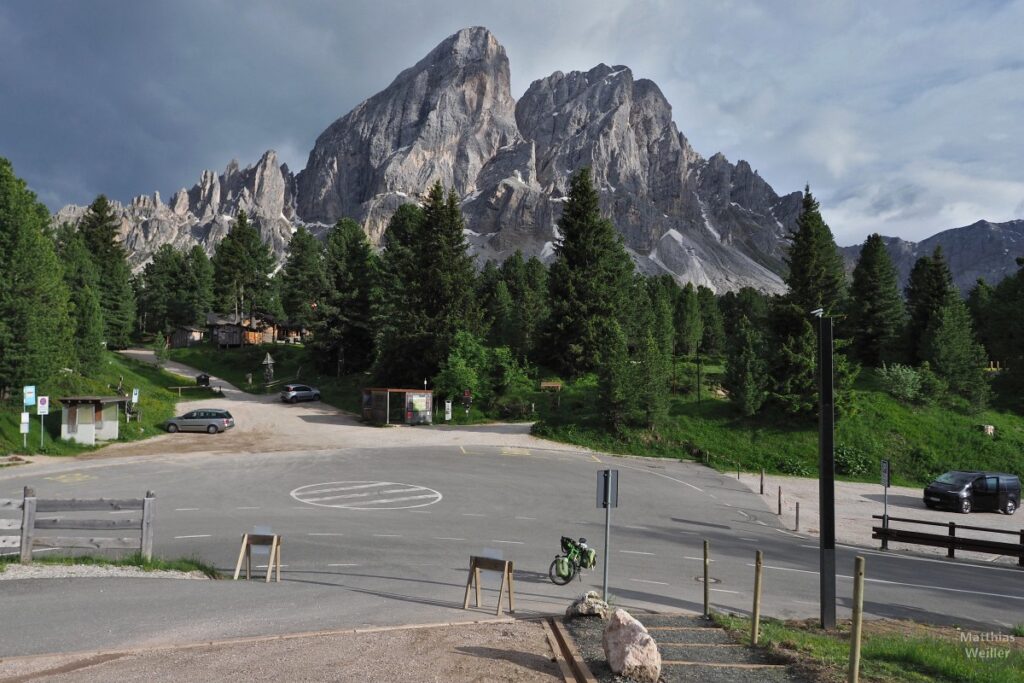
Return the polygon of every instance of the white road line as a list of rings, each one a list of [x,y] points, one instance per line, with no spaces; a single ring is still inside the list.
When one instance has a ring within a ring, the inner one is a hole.
[[[256,565],[255,568],[258,569],[266,569],[268,565]],[[282,564],[280,565],[276,565],[274,566],[279,566],[282,568],[288,567],[290,565],[286,564]]]
[[[465,538],[449,537],[434,537],[433,540],[456,541],[463,541],[467,540]]]
[[[313,536],[343,536],[343,533],[325,532],[310,532],[306,535]]]
[[[523,516],[516,516],[515,519],[522,520],[534,520],[534,521],[538,518]]]
[[[426,510],[410,510],[409,512],[420,514],[432,514],[432,511]]]
[[[131,514],[135,511],[131,510],[119,510],[117,511],[112,511],[108,513],[110,514]]]
[[[400,534],[373,534],[374,537],[402,537],[402,535]]]
[[[381,491],[376,491],[344,494],[312,498],[302,498],[307,502],[318,502],[341,499],[367,497],[369,496],[390,494],[403,493],[410,493],[424,490],[420,487],[416,487],[410,488],[406,487],[401,489],[392,489]],[[368,503],[373,504],[379,502],[392,502],[383,500],[375,500]],[[423,496],[417,496],[416,498],[421,498],[432,497],[430,494]],[[409,500],[414,498],[400,498],[392,500]]]
[[[631,581],[640,583],[660,585],[664,585],[666,586],[671,584],[665,582],[655,581],[649,580],[637,579],[633,578],[635,579],[630,579]]]
[[[691,488],[699,492],[705,492],[701,488],[682,480],[672,477],[668,475],[652,471],[646,468],[637,467],[619,463],[617,463],[617,467],[635,470],[651,475],[667,479]]]
[[[694,560],[703,562],[703,557],[684,556],[684,558],[682,559]],[[716,561],[713,559],[709,559],[709,563],[712,563]]]
[[[235,508],[238,510],[256,510],[260,509],[259,507],[255,506],[240,506]]]
[[[622,525],[622,528],[634,529],[639,530],[645,530],[648,528],[644,526],[632,525]]]
[[[177,508],[173,511],[197,511],[200,509],[198,508]]]
[[[746,542],[755,542],[759,539],[749,538],[739,538],[738,540]]]
[[[640,555],[653,556],[655,555],[655,553],[649,552],[638,551],[624,550],[619,550],[620,553]]]
[[[974,568],[1008,572],[1012,572],[1019,575],[1020,570],[1016,568],[1003,566],[1003,567],[983,565],[985,564],[951,563],[945,559],[932,558],[928,557],[920,557],[895,553],[891,551],[887,552],[878,550],[873,550],[842,544],[837,544],[838,547],[854,550],[858,552],[882,557],[943,564],[949,565],[950,564]],[[818,546],[805,546],[805,547],[818,549]]]
[[[307,495],[360,489],[370,488],[380,486],[388,486],[394,484],[390,482],[376,482],[372,483],[351,486],[312,490],[303,492],[303,495]]]
[[[428,498],[436,498],[435,494],[424,494],[424,495],[400,497],[398,498],[385,499],[371,500],[360,503],[368,506],[371,505],[375,505],[385,503],[389,503],[416,500]]]
[[[327,565],[327,566],[332,567],[354,567],[359,566],[358,564],[350,563],[332,563]]]
[[[767,526],[768,525],[764,522],[760,520],[756,520],[756,523],[763,526]]]
[[[734,594],[742,594],[738,591],[736,591],[724,589],[710,588],[709,590],[712,592],[716,592]]]
[[[481,517],[485,517],[486,515],[479,513],[462,513],[462,516]]]
[[[211,537],[211,534],[202,534],[200,535],[192,535],[174,536],[175,540],[181,539],[200,538],[204,538]]]
[[[524,544],[524,542],[517,541],[501,540],[493,539],[490,541],[494,543],[515,544]]]

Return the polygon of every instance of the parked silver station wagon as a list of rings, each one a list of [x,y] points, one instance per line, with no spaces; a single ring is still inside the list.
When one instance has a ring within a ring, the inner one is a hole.
[[[178,417],[168,420],[166,424],[166,430],[171,433],[182,431],[191,431],[206,432],[212,434],[220,433],[235,426],[235,422],[230,412],[223,409],[197,409]]]
[[[284,386],[281,392],[280,397],[283,402],[294,403],[301,401],[320,401],[320,391],[316,387],[300,384],[289,384]]]

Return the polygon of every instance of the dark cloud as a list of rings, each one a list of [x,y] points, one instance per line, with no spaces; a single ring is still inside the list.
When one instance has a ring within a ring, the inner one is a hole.
[[[654,79],[672,104],[677,123],[701,153],[748,159],[780,193],[811,183],[841,243],[856,241],[872,230],[918,238],[951,225],[928,222],[1019,217],[1024,175],[1019,161],[1024,151],[1024,69],[1013,28],[1024,24],[1024,2],[949,2],[939,9],[926,0],[915,0],[883,6],[845,0],[822,4],[782,2],[765,5],[729,0],[685,2],[588,0],[538,1],[390,0],[356,1],[187,0],[171,3],[106,0],[9,0],[0,5],[0,152],[50,207],[87,202],[101,191],[122,201],[156,190],[164,195],[195,182],[203,168],[222,169],[231,158],[250,164],[271,147],[295,170],[301,169],[316,136],[332,121],[386,85],[448,35],[464,26],[486,25],[506,47],[511,63],[514,94],[520,95],[533,80],[557,70],[588,69],[598,62],[629,64],[636,76]],[[936,202],[933,214],[910,218],[906,209]]]

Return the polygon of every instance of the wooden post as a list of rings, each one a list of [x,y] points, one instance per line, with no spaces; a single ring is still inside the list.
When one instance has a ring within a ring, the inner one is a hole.
[[[243,561],[246,557],[246,553],[248,548],[248,533],[243,534],[241,548],[234,573],[233,580],[238,580],[243,563]]]
[[[34,530],[37,499],[33,489],[29,487],[24,487],[23,492],[22,521],[20,545],[20,561],[24,564],[32,563],[32,551],[34,539]]]
[[[781,485],[778,488],[778,513],[777,511],[778,516],[782,516],[782,494]]]
[[[760,473],[760,494],[763,495],[764,493],[765,475],[765,471],[762,466]]]
[[[863,592],[865,573],[865,557],[858,556],[855,560],[853,607],[853,612],[851,628],[851,643],[848,678],[848,683],[858,683],[861,647],[863,608]]]
[[[948,545],[947,556],[949,558],[954,558],[955,554],[954,541],[956,533],[956,522],[948,522],[948,533],[950,540]]]
[[[153,519],[155,499],[155,494],[151,491],[147,491],[143,504],[140,551],[143,558],[146,562],[152,560],[153,532]]]
[[[703,567],[704,571],[703,575],[704,583],[703,591],[704,605],[704,618],[710,618],[710,599],[709,552],[709,541],[704,539],[703,546]]]
[[[278,536],[274,535],[271,543],[266,575],[265,582],[269,583],[274,572],[275,562],[279,551]],[[280,571],[278,568],[278,583],[280,580]]]
[[[755,568],[755,580],[754,591],[751,639],[752,645],[757,645],[759,637],[759,626],[761,602],[762,579],[763,563],[763,553],[759,549],[756,553]]]
[[[795,531],[799,532],[800,526],[800,503],[798,500],[795,505],[796,505],[795,512]]]

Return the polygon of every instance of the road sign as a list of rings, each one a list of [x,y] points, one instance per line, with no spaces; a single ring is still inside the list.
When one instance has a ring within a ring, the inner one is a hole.
[[[32,406],[36,404],[36,387],[33,385],[27,385],[23,387],[23,406]]]
[[[452,418],[452,400],[445,400],[445,420],[449,422]]]
[[[139,389],[137,388],[133,388],[132,393],[132,398],[131,400],[132,404],[137,404],[139,399]]]
[[[39,396],[37,404],[37,415],[44,416],[49,414],[49,406],[50,408],[49,398],[46,396]]]
[[[884,458],[881,462],[881,483],[884,487],[888,488],[891,484],[890,471],[890,461]]]
[[[597,473],[597,508],[614,508],[618,506],[618,470],[599,470]]]
[[[23,425],[28,425],[30,420],[30,414],[27,412],[22,412],[21,414],[21,418],[20,423]]]
[[[261,364],[271,366],[275,363],[271,356],[268,351],[268,353],[266,353],[265,357]]]

